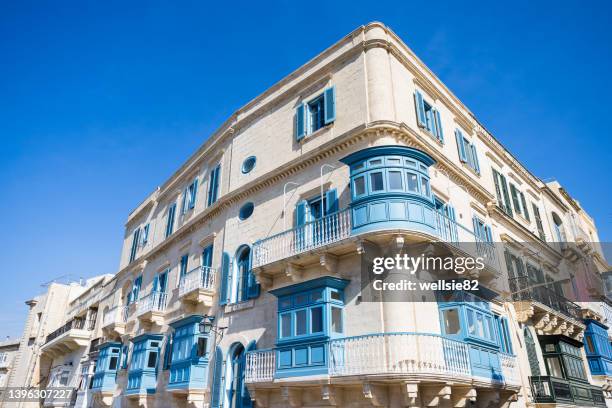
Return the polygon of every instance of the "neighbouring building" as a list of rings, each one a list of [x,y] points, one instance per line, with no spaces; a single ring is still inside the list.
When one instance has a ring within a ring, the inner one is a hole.
[[[373,22],[355,30],[235,112],[177,171],[128,215],[118,273],[89,286],[74,306],[41,335],[27,335],[41,341],[39,356],[49,356],[50,380],[78,388],[77,407],[250,407],[433,407],[605,406],[610,403],[609,379],[611,358],[607,304],[600,273],[610,270],[598,240],[596,224],[558,182],[545,183],[527,170],[387,26]],[[484,298],[460,291],[443,301],[385,302],[369,301],[362,296],[362,257],[387,246],[406,252],[424,243],[439,243],[453,251],[485,257],[487,266],[480,272],[469,271],[492,295]]]
[[[19,348],[19,340],[13,339],[6,339],[0,343],[0,388],[8,386],[8,380],[11,370],[13,367],[14,358]]]

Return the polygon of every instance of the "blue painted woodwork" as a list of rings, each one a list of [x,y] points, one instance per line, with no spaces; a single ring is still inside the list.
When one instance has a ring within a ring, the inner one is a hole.
[[[340,160],[350,166],[351,188],[351,208],[354,233],[393,228],[402,228],[436,234],[435,203],[431,190],[428,169],[435,162],[430,156],[416,149],[400,146],[381,146],[360,150]]]
[[[156,334],[146,333],[136,337],[131,340],[133,344],[131,360],[129,365],[128,376],[128,382],[126,390],[126,395],[143,394],[154,394],[156,390],[157,372],[160,356],[161,345],[163,338],[163,334]]]
[[[485,300],[464,292],[456,292],[450,300],[439,303],[441,329],[444,336],[466,343],[469,349],[471,369],[474,376],[481,377],[496,381],[503,381],[499,353],[512,354],[512,347],[506,318],[493,314],[490,309],[490,304]]]
[[[116,381],[116,375],[119,368],[122,347],[121,343],[115,342],[108,342],[100,345],[98,359],[92,382],[92,391],[96,392],[105,391],[112,391],[115,389]]]
[[[343,325],[344,289],[350,281],[332,277],[322,277],[271,291],[278,299],[278,318],[276,350],[277,356],[276,378],[321,374],[328,373],[328,344],[330,339],[342,337],[343,333]]]
[[[608,339],[608,327],[601,323],[587,318],[585,322],[587,326],[584,334],[585,351],[590,371],[592,375],[612,375],[612,347]]]
[[[208,368],[210,356],[210,341],[208,334],[200,333],[199,326],[204,317],[201,315],[193,315],[181,319],[170,324],[173,330],[171,341],[170,373],[169,380],[168,389],[203,389],[207,387],[208,381]]]

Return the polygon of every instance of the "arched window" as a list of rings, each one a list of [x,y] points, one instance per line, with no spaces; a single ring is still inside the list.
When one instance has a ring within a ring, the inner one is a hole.
[[[235,302],[240,302],[248,299],[248,289],[251,271],[250,270],[250,257],[251,251],[249,245],[243,245],[238,248],[235,256],[236,264],[234,270],[234,280],[235,284],[232,291],[233,295],[231,299]]]

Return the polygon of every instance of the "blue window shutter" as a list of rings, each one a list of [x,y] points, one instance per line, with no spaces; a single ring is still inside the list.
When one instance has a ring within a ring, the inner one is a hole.
[[[324,105],[325,109],[324,116],[324,124],[328,124],[334,121],[336,117],[335,100],[335,86],[331,86],[333,87],[327,88],[324,92]]]
[[[524,217],[525,215],[526,220],[530,222],[530,217],[526,201],[525,197],[523,192],[519,192],[521,201],[522,202],[523,212]]]
[[[191,192],[190,203],[189,208],[192,209],[196,206],[195,205],[197,195],[198,183],[198,179],[196,178],[193,182],[193,187]]]
[[[484,230],[485,235],[488,242],[493,242],[491,229],[489,225],[485,225]]]
[[[219,303],[220,305],[224,305],[228,303],[229,292],[230,286],[230,269],[231,263],[229,255],[225,251],[222,256],[221,275],[221,283]]]
[[[153,292],[157,292],[159,289],[159,275],[156,275],[153,280],[152,289]]]
[[[448,211],[448,215],[450,219],[454,221],[456,220],[455,215],[455,210],[453,206],[449,204],[447,204]]]
[[[474,144],[471,144],[470,146],[472,153],[472,157],[473,167],[475,171],[479,174],[480,174],[480,169],[479,164],[476,147]]]
[[[243,389],[242,390],[242,402],[241,407],[244,408],[251,408],[253,407],[253,403],[249,394],[247,386],[245,381],[243,381],[242,384]],[[252,340],[254,341],[249,342],[245,350],[247,352],[256,350],[256,341]],[[244,363],[244,367],[246,367],[246,354],[245,352]]]
[[[473,225],[473,231],[476,236],[476,237],[481,238],[481,237],[478,218],[475,216],[472,217]]]
[[[259,297],[260,293],[260,285],[257,281],[254,273],[251,268],[251,261],[252,251],[249,256],[248,265],[248,269],[247,294],[247,298],[251,299]]]
[[[181,214],[185,214],[187,212],[188,200],[189,188],[188,188],[184,190],[182,199],[181,208]]]
[[[436,137],[442,142],[444,142],[444,138],[442,126],[439,111],[435,109],[435,115],[434,115],[436,131]]]
[[[211,267],[212,265],[212,259],[213,245],[210,245],[205,248],[204,249],[202,255],[202,266],[207,267]]]
[[[463,136],[461,131],[458,129],[456,129],[455,132],[456,139],[459,157],[459,158],[461,162],[467,162],[467,157],[463,140]]]
[[[297,107],[295,115],[295,136],[297,141],[303,139],[306,133],[305,120],[306,108],[304,102]]]
[[[150,224],[148,223],[144,226],[141,241],[142,245],[144,245],[148,242],[148,238],[149,234]]]
[[[166,271],[158,275],[159,276],[158,280],[159,284],[158,289],[159,287],[159,292],[164,293],[166,293],[167,287],[167,273]]]
[[[426,128],[426,120],[424,103],[423,98],[420,92],[416,91],[414,95],[417,115],[417,123],[419,127]]]
[[[216,201],[218,196],[219,176],[220,168],[220,163],[211,171],[209,184],[208,199],[208,206],[212,205]]]
[[[223,354],[219,345],[215,350],[214,360],[213,377],[213,381],[211,395],[211,408],[221,408],[223,401],[223,388],[224,384],[223,377],[223,367],[224,369]]]
[[[166,370],[170,368],[171,362],[172,346],[173,340],[173,336],[169,334],[166,338],[166,342],[164,350],[164,354],[163,369]]]
[[[337,212],[338,210],[338,205],[337,190],[335,189],[331,189],[326,192],[326,202],[325,215],[331,214]]]
[[[296,204],[296,218],[295,220],[296,226],[300,226],[305,224],[306,223],[307,209],[308,204],[306,200],[302,200]]]

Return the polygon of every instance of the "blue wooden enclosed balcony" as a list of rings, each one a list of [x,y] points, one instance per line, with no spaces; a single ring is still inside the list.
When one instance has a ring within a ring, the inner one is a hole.
[[[331,202],[330,197],[325,197],[327,203],[316,203],[317,207],[308,209],[308,202],[297,203],[296,212],[296,227],[255,242],[253,246],[253,269],[271,273],[282,268],[283,261],[299,265],[315,260],[323,254],[342,255],[354,250],[356,242],[366,238],[372,241],[400,235],[416,241],[445,242],[453,252],[484,258],[486,267],[497,272],[500,266],[489,226],[475,222],[472,230],[455,221],[454,209],[449,205],[439,203],[432,194],[429,176],[429,168],[434,162],[427,154],[412,148],[397,146],[384,146],[366,149],[352,154],[342,160],[350,169],[351,202],[348,208],[338,210]],[[336,198],[334,189],[331,197]]]
[[[120,363],[122,344],[117,342],[108,342],[100,346],[98,359],[92,381],[92,391],[112,395],[116,386],[116,378]]]

